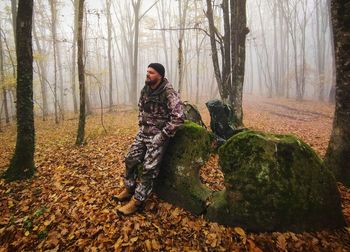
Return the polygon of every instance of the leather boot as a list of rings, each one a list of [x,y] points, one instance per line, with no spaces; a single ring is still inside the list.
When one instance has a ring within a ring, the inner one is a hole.
[[[124,188],[122,192],[117,195],[112,196],[112,199],[115,200],[122,202],[130,199],[133,195],[133,193],[126,188]]]
[[[117,208],[117,211],[122,214],[125,215],[130,215],[136,212],[142,208],[143,204],[143,202],[139,201],[133,197],[132,197],[130,201],[128,203],[121,207]]]

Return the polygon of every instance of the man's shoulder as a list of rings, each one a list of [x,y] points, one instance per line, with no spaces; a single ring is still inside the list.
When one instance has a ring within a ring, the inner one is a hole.
[[[164,92],[166,95],[167,96],[174,94],[178,95],[178,93],[173,87],[169,81],[165,84],[164,91]]]

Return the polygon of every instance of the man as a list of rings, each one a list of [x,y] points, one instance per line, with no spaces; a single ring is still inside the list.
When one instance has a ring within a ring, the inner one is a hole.
[[[117,211],[125,215],[129,215],[134,213],[142,207],[152,191],[155,180],[159,173],[160,163],[164,154],[169,138],[173,137],[177,129],[184,121],[183,108],[178,94],[164,76],[165,72],[163,65],[156,63],[152,63],[148,66],[144,89],[142,89],[138,105],[139,107],[139,130],[126,156],[125,161],[126,168],[124,178],[124,190],[114,198],[122,202],[131,199],[127,204],[117,209]],[[144,165],[143,170],[139,178],[139,183],[136,183],[137,175],[137,166],[142,163]]]

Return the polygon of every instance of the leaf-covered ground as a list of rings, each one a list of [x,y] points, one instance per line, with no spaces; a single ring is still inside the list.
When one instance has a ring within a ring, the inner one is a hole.
[[[350,251],[349,228],[299,233],[286,232],[262,233],[249,233],[239,227],[227,227],[213,223],[163,201],[152,195],[144,211],[130,217],[119,216],[115,213],[116,203],[110,200],[112,195],[122,190],[123,158],[137,130],[137,111],[120,111],[104,115],[105,132],[101,125],[99,115],[88,116],[86,132],[87,144],[82,147],[74,146],[77,124],[76,119],[66,120],[57,126],[51,121],[43,122],[36,118],[36,152],[35,159],[37,170],[36,176],[29,180],[9,183],[0,178],[0,251],[36,251],[40,250],[61,251],[158,251],[288,251]],[[333,107],[327,104],[307,101],[297,102],[293,100],[247,97],[244,102],[244,121],[246,126],[250,128],[278,133],[294,133],[311,145],[322,157],[325,153],[332,124]],[[15,125],[5,126],[0,134],[0,172],[4,171],[7,167],[15,146],[16,130]],[[223,189],[223,176],[217,166],[217,157],[213,156],[201,170],[201,178],[211,189],[218,190]],[[342,197],[343,211],[349,226],[350,220],[350,190],[339,184]],[[201,109],[205,123],[209,125],[209,115],[203,105]]]

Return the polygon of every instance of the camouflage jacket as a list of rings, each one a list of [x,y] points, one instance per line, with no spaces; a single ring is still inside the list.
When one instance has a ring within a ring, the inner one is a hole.
[[[142,89],[138,105],[139,109],[139,124],[141,132],[147,135],[154,135],[161,132],[168,137],[174,136],[177,129],[184,121],[184,116],[182,103],[177,92],[173,88],[166,78],[164,81],[154,90],[150,89],[146,84],[143,89]]]

